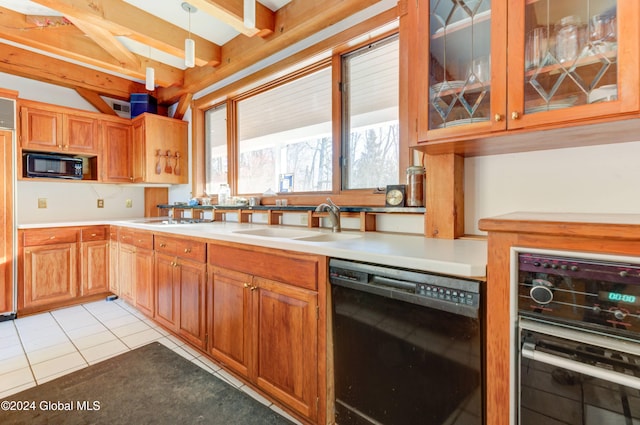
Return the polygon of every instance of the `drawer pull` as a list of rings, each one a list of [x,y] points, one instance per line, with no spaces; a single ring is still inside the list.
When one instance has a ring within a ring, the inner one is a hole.
[[[252,291],[254,291],[259,288],[256,286],[251,286],[250,289]]]
[[[56,236],[50,236],[50,238],[48,239],[52,240],[56,238]]]
[[[252,286],[248,283],[244,283],[243,286],[245,288],[249,288]]]
[[[191,248],[185,248],[184,251],[186,253],[191,253],[192,249],[191,251]]]
[[[166,243],[160,243],[160,248],[165,248],[167,246]]]
[[[91,237],[95,237],[98,235],[96,233],[92,233],[91,236]]]
[[[138,242],[141,243],[144,241],[142,239],[138,239]]]

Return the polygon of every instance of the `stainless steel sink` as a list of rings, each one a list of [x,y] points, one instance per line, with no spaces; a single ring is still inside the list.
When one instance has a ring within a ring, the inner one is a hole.
[[[313,236],[309,236],[300,238],[297,238],[297,240],[309,242],[325,242],[338,241],[352,239],[360,238],[361,236],[360,234],[346,233],[342,232],[340,233],[320,233]]]

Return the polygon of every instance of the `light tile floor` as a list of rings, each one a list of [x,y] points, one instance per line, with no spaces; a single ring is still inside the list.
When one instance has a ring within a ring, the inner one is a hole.
[[[299,423],[275,405],[222,369],[212,361],[163,329],[133,307],[120,300],[110,302],[106,301],[94,302],[21,318],[11,321],[0,322],[0,399],[115,356],[154,341],[159,342],[218,378],[237,388],[295,423]]]

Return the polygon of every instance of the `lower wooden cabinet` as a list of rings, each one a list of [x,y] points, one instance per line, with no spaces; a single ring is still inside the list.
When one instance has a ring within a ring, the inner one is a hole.
[[[209,304],[209,340],[208,351],[210,355],[244,377],[269,394],[313,422],[318,421],[320,396],[324,391],[324,385],[319,385],[319,371],[324,370],[318,347],[324,339],[324,333],[319,331],[320,307],[317,286],[319,270],[325,266],[324,257],[273,250],[269,251],[232,246],[210,245],[209,252],[210,269],[208,282]]]
[[[106,225],[87,227],[40,228],[19,230],[18,281],[18,313],[27,314],[46,310],[76,303],[88,298],[109,294],[109,248]]]
[[[197,347],[204,349],[206,342],[205,312],[206,254],[206,243],[161,236],[156,236],[154,243],[156,258],[156,320],[163,325],[174,331]]]
[[[151,317],[155,316],[154,281],[153,233],[141,230],[127,229],[122,228],[119,232],[118,238],[119,242],[118,255],[118,276],[119,296],[128,302],[137,307],[144,313]]]

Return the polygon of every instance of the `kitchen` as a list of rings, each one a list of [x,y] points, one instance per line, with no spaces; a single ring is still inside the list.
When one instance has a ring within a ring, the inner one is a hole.
[[[589,128],[578,134],[594,146],[581,146],[581,139],[570,133],[547,133],[551,140],[566,148],[523,152],[496,153],[484,156],[469,156],[464,158],[464,176],[458,183],[464,187],[464,234],[483,237],[486,233],[479,228],[479,220],[515,211],[525,211],[555,213],[580,213],[635,214],[638,210],[635,182],[637,177],[634,158],[639,146],[631,125],[622,139],[625,143],[609,143],[619,141],[615,132],[608,128],[584,137]],[[16,186],[17,204],[16,224],[123,219],[144,216],[144,188],[125,185],[93,184],[75,184],[72,191],[68,191],[68,184],[47,181],[39,183],[18,181]],[[91,110],[90,106],[73,90],[3,73],[1,87],[17,91],[20,98],[69,107]],[[413,234],[424,234],[427,226],[423,219],[410,216],[406,222],[395,217],[382,217],[379,221],[380,230],[390,229]],[[168,202],[183,201],[191,197],[191,185],[178,185],[169,188]],[[46,198],[49,203],[46,209],[37,208],[39,198]],[[95,208],[96,198],[105,199],[104,209]],[[127,200],[133,200],[131,209],[125,206]],[[191,118],[188,111],[184,119]]]

